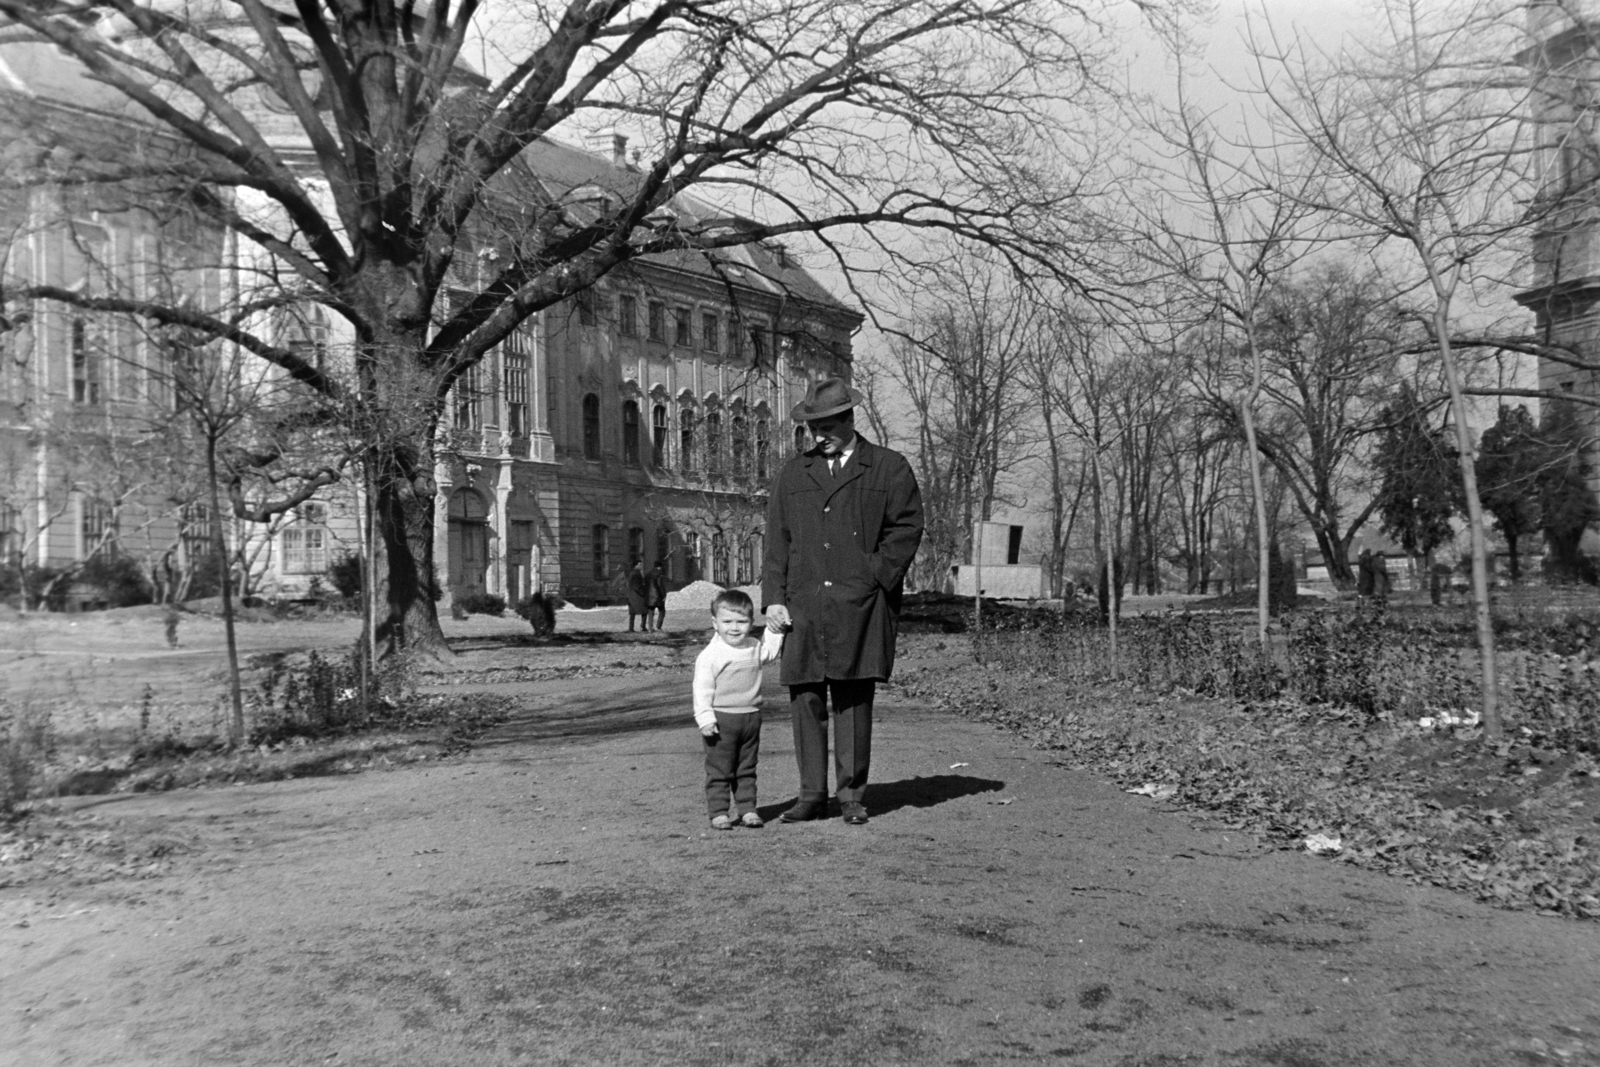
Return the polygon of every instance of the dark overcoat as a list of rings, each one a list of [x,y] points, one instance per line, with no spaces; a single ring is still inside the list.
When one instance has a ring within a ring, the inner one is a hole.
[[[774,481],[768,504],[762,596],[764,606],[782,604],[789,610],[794,627],[784,642],[779,681],[788,686],[832,679],[887,680],[892,670],[904,579],[923,535],[923,514],[919,488],[909,463],[899,454],[858,437],[851,458],[837,477],[830,474],[826,460],[816,448],[789,460]]]

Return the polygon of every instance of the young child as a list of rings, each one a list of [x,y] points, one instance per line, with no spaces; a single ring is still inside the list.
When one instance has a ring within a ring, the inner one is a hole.
[[[712,828],[729,831],[737,824],[757,829],[764,824],[756,810],[756,771],[760,741],[762,665],[779,657],[783,636],[769,624],[764,639],[758,643],[750,634],[755,612],[750,596],[738,590],[723,590],[710,605],[716,634],[697,658],[693,686],[694,715],[706,746],[706,795]]]

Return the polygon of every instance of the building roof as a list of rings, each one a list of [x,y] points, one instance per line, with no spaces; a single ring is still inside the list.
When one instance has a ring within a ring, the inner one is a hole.
[[[58,48],[19,26],[0,23],[0,90],[48,108],[67,108],[101,115],[123,129],[142,128],[157,139],[173,141],[172,151],[181,139],[152,121],[143,109],[106,84],[88,78],[80,64],[68,60]],[[639,170],[608,156],[543,138],[522,152],[523,174],[509,167],[496,179],[503,195],[547,199],[581,218],[585,211],[598,213],[602,196],[617,200],[631,196],[644,176]],[[777,242],[753,242],[711,250],[678,250],[642,256],[638,262],[693,274],[717,284],[732,284],[782,300],[798,300],[858,319],[861,313],[838,299],[803,266],[793,252]],[[715,209],[689,196],[680,195],[672,201],[671,212],[704,228],[755,229],[754,221]],[[55,143],[85,142],[77,148],[81,154],[104,156],[106,127],[103,121],[83,130],[52,130]],[[474,72],[463,71],[463,78],[481,80]],[[88,141],[96,140],[100,150],[92,151]],[[531,178],[538,190],[527,187]]]
[[[705,251],[686,249],[648,255],[639,260],[720,281],[727,281],[784,299],[798,299],[856,316],[860,313],[838,299],[809,272],[790,249],[775,241],[753,242]],[[601,154],[543,138],[526,148],[522,159],[553,201],[581,205],[584,200],[607,195],[620,200],[630,197],[644,177],[640,171]],[[712,208],[682,193],[671,201],[671,209],[680,217],[714,229],[720,224],[734,230],[755,228],[756,222]]]

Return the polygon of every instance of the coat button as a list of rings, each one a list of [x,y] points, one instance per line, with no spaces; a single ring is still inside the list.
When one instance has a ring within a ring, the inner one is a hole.
[[[824,587],[830,587],[834,584],[830,581],[824,581]]]
[[[825,549],[831,549],[831,543],[825,542],[822,547]]]
[[[824,513],[831,512],[831,506],[825,506],[823,509]]]

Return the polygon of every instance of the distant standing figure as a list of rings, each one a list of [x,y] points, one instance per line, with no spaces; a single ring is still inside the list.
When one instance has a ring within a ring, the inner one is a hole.
[[[647,623],[653,623],[654,630],[661,631],[664,627],[665,606],[667,594],[667,576],[662,562],[658,560],[647,577],[647,588],[646,613]]]
[[[1391,580],[1387,568],[1386,557],[1380,554],[1373,554],[1371,558],[1372,584],[1372,597],[1381,603],[1386,603],[1389,597],[1391,589]]]
[[[1357,580],[1357,596],[1365,598],[1373,595],[1374,583],[1373,555],[1369,549],[1363,549],[1358,557]]]
[[[628,632],[634,632],[636,617],[641,619],[641,630],[648,632],[650,628],[650,616],[647,606],[647,594],[648,580],[644,572],[642,562],[635,564],[628,576],[627,583],[628,623]]]

